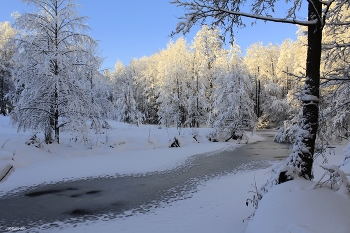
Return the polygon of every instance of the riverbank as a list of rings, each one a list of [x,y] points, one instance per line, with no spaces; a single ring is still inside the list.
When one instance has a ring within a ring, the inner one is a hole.
[[[182,164],[190,157],[197,154],[212,153],[241,146],[238,141],[212,143],[206,137],[211,129],[205,128],[196,129],[195,133],[192,129],[161,128],[154,126],[144,125],[139,127],[113,121],[109,121],[112,127],[102,134],[91,134],[89,143],[74,142],[69,133],[61,133],[61,145],[53,144],[49,145],[36,143],[30,146],[25,144],[34,132],[18,133],[14,127],[9,124],[9,118],[0,116],[0,170],[11,164],[13,165],[12,172],[6,181],[0,183],[0,196],[23,187],[34,186],[43,183],[47,184],[62,181],[81,179],[92,177],[138,174],[159,171],[163,171],[174,168]],[[263,139],[259,135],[247,133],[250,143]],[[178,138],[181,148],[169,148],[174,137]],[[39,141],[43,141],[43,136],[39,132],[37,136]],[[196,134],[196,140],[192,136]]]

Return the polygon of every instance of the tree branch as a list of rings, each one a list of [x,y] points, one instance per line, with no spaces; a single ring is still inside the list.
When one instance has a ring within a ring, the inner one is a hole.
[[[299,25],[304,26],[316,25],[318,22],[318,20],[306,21],[302,21],[293,19],[279,18],[269,17],[251,14],[246,13],[242,12],[237,12],[231,11],[224,9],[220,8],[216,9],[207,7],[209,8],[207,9],[212,9],[212,11],[221,11],[229,14],[251,18],[266,21],[273,22],[277,22],[291,24]]]

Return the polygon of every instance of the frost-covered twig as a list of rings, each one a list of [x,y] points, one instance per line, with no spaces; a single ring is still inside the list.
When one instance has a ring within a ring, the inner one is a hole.
[[[340,169],[339,166],[331,165],[333,166],[325,166],[321,165],[321,169],[322,167],[325,171],[325,172],[321,178],[314,184],[312,188],[316,188],[317,186],[321,186],[320,187],[325,183],[329,183],[331,184],[331,188],[333,188],[334,185],[338,183],[339,187],[338,192],[340,192],[342,194],[349,195],[350,191],[350,183],[347,177],[347,175],[350,175],[350,174],[345,174],[345,172]],[[331,177],[326,181],[321,184],[321,180],[325,177],[324,176],[328,174]]]
[[[252,186],[254,189],[253,191],[249,191],[249,193],[254,193],[253,197],[251,200],[250,198],[246,199],[246,206],[248,206],[250,202],[256,210],[258,208],[258,204],[261,199],[262,199],[262,195],[257,186],[256,180],[255,178],[255,174],[254,176],[254,184],[252,184]],[[249,218],[254,215],[254,213],[249,217]]]

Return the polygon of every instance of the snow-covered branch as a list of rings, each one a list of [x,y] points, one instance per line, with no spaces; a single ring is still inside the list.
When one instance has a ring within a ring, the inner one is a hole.
[[[270,17],[257,15],[241,12],[236,12],[228,10],[221,8],[208,7],[208,12],[204,12],[204,13],[210,15],[207,13],[210,12],[214,12],[212,13],[214,14],[209,16],[213,16],[222,12],[233,15],[246,17],[249,18],[261,20],[271,22],[278,22],[282,23],[293,24],[297,25],[304,26],[314,25],[318,23],[318,20],[304,21],[294,19],[280,18]]]
[[[233,35],[233,27],[244,27],[245,25],[242,20],[242,18],[250,18],[265,21],[292,24],[303,26],[317,25],[322,19],[321,15],[317,18],[310,20],[298,20],[295,13],[301,8],[301,2],[297,1],[292,5],[287,13],[285,18],[275,17],[271,16],[268,11],[274,12],[274,8],[275,6],[274,1],[255,1],[251,6],[251,13],[245,12],[241,10],[244,4],[239,1],[232,1],[226,0],[220,1],[210,0],[212,1],[199,0],[189,1],[175,0],[170,3],[185,8],[187,12],[184,16],[180,17],[181,21],[177,24],[176,31],[172,34],[183,32],[185,35],[196,23],[205,24],[206,21],[210,21],[211,25],[219,26],[225,30],[225,32],[230,32],[231,38]]]

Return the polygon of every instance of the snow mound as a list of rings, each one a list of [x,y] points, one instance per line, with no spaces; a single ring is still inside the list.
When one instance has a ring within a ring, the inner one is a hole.
[[[330,233],[350,233],[350,199],[337,194],[336,190],[332,190],[325,187],[312,189],[314,182],[301,179],[297,179],[274,187],[266,194],[260,203],[253,220],[249,224],[245,233]]]

